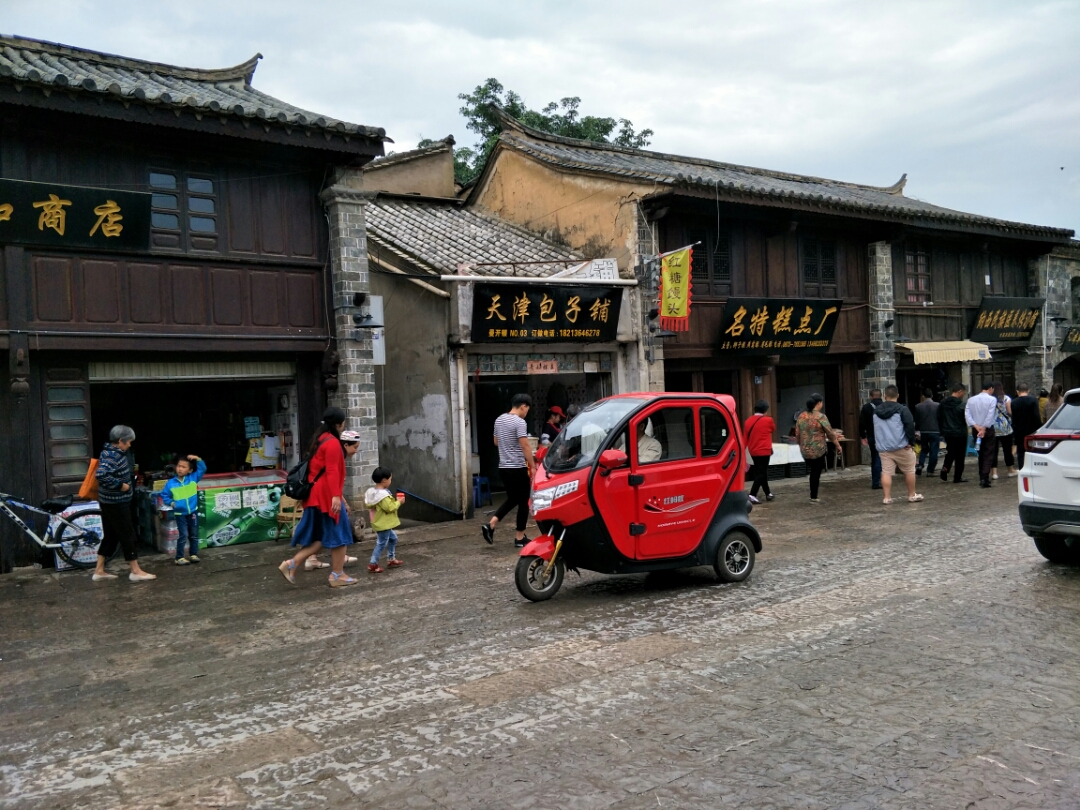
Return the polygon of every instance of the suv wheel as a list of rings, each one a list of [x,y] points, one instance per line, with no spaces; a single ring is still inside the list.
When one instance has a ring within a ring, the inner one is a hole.
[[[1065,537],[1052,535],[1036,535],[1033,539],[1038,551],[1050,562],[1074,566],[1080,566],[1080,539],[1076,540],[1072,546],[1067,545]]]

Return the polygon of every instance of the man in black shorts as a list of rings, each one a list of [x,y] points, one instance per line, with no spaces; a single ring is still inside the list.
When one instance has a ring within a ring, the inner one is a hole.
[[[494,441],[499,450],[499,471],[508,497],[488,523],[482,526],[483,537],[489,544],[493,544],[495,527],[513,508],[517,506],[515,542],[515,547],[522,548],[526,545],[525,533],[528,517],[528,503],[531,491],[531,482],[535,467],[525,419],[531,406],[531,396],[522,393],[513,395],[510,412],[501,415],[496,419],[494,427]]]

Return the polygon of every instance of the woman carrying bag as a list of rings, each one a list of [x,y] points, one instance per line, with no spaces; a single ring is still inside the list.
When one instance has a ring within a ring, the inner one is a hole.
[[[745,421],[743,431],[746,441],[747,451],[752,460],[753,483],[749,496],[750,503],[759,504],[757,496],[759,489],[764,492],[766,501],[773,501],[775,496],[771,493],[768,482],[768,468],[772,453],[772,438],[776,428],[773,419],[767,415],[770,407],[768,400],[760,399],[755,405],[755,413]]]

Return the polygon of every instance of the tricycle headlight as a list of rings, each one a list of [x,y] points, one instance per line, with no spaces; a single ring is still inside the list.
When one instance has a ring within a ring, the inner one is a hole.
[[[540,511],[550,508],[555,500],[560,497],[577,491],[580,482],[576,479],[571,481],[562,483],[556,486],[534,491],[532,494],[532,511],[534,515]]]

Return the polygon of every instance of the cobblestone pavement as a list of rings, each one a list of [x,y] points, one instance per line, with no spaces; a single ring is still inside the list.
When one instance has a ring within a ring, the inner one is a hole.
[[[571,575],[550,603],[528,604],[513,588],[511,534],[501,531],[493,548],[482,543],[475,523],[416,528],[402,533],[404,568],[333,591],[322,575],[308,572],[294,589],[273,568],[286,554],[272,543],[209,552],[201,566],[180,568],[151,560],[157,583],[92,582],[87,574],[19,574],[0,577],[0,806],[41,808],[706,808],[1074,808],[1080,805],[1080,629],[1080,573],[1043,562],[1019,528],[1012,480],[990,491],[924,480],[925,503],[884,506],[861,477],[824,485],[824,507],[810,505],[803,482],[777,488],[779,499],[752,514],[766,542],[751,579],[740,585],[717,585],[710,569],[620,578]]]

